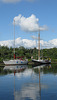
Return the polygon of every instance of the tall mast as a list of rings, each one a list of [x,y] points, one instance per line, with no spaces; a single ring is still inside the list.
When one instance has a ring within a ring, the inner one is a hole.
[[[38,39],[38,58],[40,61],[40,30],[39,28]]]
[[[14,22],[14,60],[16,58],[15,55],[15,19]]]

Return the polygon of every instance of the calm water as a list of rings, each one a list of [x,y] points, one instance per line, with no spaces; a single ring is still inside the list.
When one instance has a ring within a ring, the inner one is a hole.
[[[55,65],[50,65],[36,66],[34,67],[25,65],[23,66],[5,66],[4,68],[0,67],[0,100],[57,100],[57,65],[53,64]]]

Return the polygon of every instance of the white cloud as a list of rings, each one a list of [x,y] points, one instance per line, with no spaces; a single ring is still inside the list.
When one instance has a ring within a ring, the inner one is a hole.
[[[34,35],[32,35],[31,38],[35,40],[39,40],[37,39],[39,38]],[[41,37],[40,40],[42,40]]]
[[[20,36],[19,39],[18,37],[15,41],[15,47],[25,46],[23,47],[28,48],[32,48],[36,47],[36,45],[39,46],[36,44],[36,40],[23,39],[22,40]],[[57,39],[52,39],[54,40],[49,40],[48,42],[43,40],[40,40],[40,43],[43,48],[41,49],[46,48],[50,48],[57,47]],[[14,41],[13,40],[10,40],[6,41],[0,41],[0,45],[3,46],[13,47],[14,45]],[[37,48],[38,48],[39,47],[37,47]]]
[[[42,46],[44,47],[42,48],[52,48],[57,47],[57,39],[55,39],[51,40],[47,41],[49,42],[41,40],[42,41],[40,41]]]
[[[29,2],[34,1],[36,0],[34,0],[25,0],[27,1],[31,1]]]
[[[0,0],[1,2],[8,3],[14,3],[24,1],[22,0]],[[23,0],[25,1],[32,2],[36,0],[34,0]]]
[[[33,35],[32,37],[31,35],[32,39],[38,40],[38,37],[37,37]]]
[[[36,41],[35,40],[33,41],[34,40],[23,39],[23,43],[24,47],[29,48],[34,48],[36,45]]]
[[[22,0],[2,0],[2,2],[7,3],[11,3],[20,2]]]
[[[13,40],[10,40],[6,41],[0,41],[0,45],[3,46],[8,46],[9,47],[13,46]]]
[[[30,17],[27,18],[23,16],[20,14],[18,16],[14,17],[15,23],[15,25],[21,26],[20,27],[23,31],[32,32],[36,32],[40,30],[43,31],[41,30],[46,30],[47,29],[46,25],[42,27],[39,27],[38,21],[40,20],[37,18],[36,17],[33,13]]]
[[[27,48],[33,48],[36,44],[35,40],[33,41],[34,40],[22,39],[20,37],[16,39],[15,42],[15,47],[25,46],[23,47]],[[0,45],[3,46],[14,47],[14,41],[13,40],[9,40],[7,41],[0,41]]]

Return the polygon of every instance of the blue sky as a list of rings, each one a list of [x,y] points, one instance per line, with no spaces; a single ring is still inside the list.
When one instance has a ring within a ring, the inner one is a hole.
[[[43,38],[43,41],[48,41],[46,42],[56,39],[57,42],[57,0],[0,0],[0,41],[4,41],[13,40],[14,27],[13,24],[13,19],[20,14],[22,14],[20,15],[26,18],[29,18],[32,14],[36,16],[35,17],[39,19],[38,23],[39,23],[40,26],[46,25],[48,27],[48,31],[44,30],[46,31],[41,31],[40,34],[42,40]],[[20,27],[16,25],[15,28],[15,34],[16,32],[15,36],[16,40],[18,37],[21,37],[21,39],[27,39],[31,40],[32,39],[31,36],[33,35],[37,36],[37,33],[39,32],[29,32],[23,31]]]

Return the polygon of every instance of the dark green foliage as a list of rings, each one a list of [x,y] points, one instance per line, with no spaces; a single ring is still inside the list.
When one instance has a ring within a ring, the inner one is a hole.
[[[31,57],[32,56],[37,59],[38,57],[38,50],[36,48],[32,49],[28,49],[23,47],[22,45],[21,47],[17,48],[15,48],[16,57],[19,57],[24,56],[24,58],[30,59]],[[3,60],[8,59],[14,59],[13,57],[14,53],[13,55],[14,52],[12,47],[10,48],[9,48],[6,46],[0,46],[0,64],[1,62],[2,64]],[[52,48],[50,49],[44,49],[39,51],[42,53],[40,53],[43,59],[44,58],[45,60],[45,57],[51,58],[53,62],[57,62],[57,48]]]

